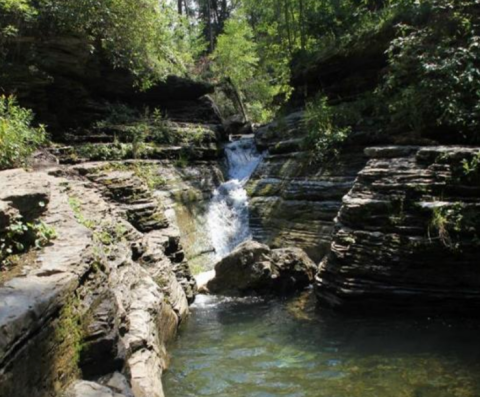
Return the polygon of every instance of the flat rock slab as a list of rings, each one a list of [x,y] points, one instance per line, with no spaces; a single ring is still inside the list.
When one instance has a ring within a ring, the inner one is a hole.
[[[46,224],[54,228],[58,236],[54,245],[46,247],[38,256],[35,265],[26,269],[22,275],[7,282],[0,286],[0,368],[5,365],[9,355],[13,353],[16,347],[42,327],[45,323],[64,303],[65,296],[76,288],[79,280],[89,267],[86,256],[91,240],[91,232],[76,221],[72,210],[65,195],[60,193],[59,180],[42,173],[28,173],[22,170],[15,170],[0,173],[0,186],[5,187],[0,196],[4,201],[15,197],[16,202],[27,202],[34,197],[36,204],[38,198],[49,198],[50,202],[43,220]]]

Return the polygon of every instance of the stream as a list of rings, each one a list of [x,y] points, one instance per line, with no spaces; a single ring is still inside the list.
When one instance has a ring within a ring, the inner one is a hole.
[[[399,317],[389,318],[345,317],[317,308],[311,290],[300,295],[287,299],[251,298],[233,298],[199,295],[191,308],[191,318],[183,327],[178,338],[169,348],[172,360],[163,380],[166,397],[275,397],[279,396],[302,397],[480,397],[480,324],[468,322]],[[210,236],[218,259],[224,257],[238,244],[251,237],[249,228],[248,199],[245,185],[263,157],[256,149],[253,139],[243,139],[229,144],[225,150],[228,167],[228,180],[216,189],[209,207],[208,220]]]
[[[225,154],[228,171],[228,180],[215,190],[209,207],[208,216],[208,226],[213,247],[215,248],[217,260],[220,259],[228,254],[239,244],[251,237],[249,226],[248,197],[245,186],[251,176],[263,158],[262,154],[257,151],[253,138],[243,138],[228,144],[225,148]]]
[[[357,318],[337,316],[314,309],[314,299],[304,308],[303,296],[287,300],[249,299],[232,299],[204,296],[199,296],[192,308],[192,315],[176,342],[169,349],[173,357],[170,368],[164,378],[166,397],[193,397],[204,396],[227,397],[474,397],[480,396],[480,326],[457,320],[453,321],[407,318]]]

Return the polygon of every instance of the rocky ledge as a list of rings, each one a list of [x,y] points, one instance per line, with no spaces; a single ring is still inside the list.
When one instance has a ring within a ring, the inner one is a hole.
[[[365,151],[371,160],[360,173],[352,189],[345,197],[337,219],[330,253],[322,263],[316,279],[316,291],[320,301],[331,306],[347,310],[383,311],[397,309],[426,309],[430,311],[450,309],[460,311],[464,309],[474,310],[480,306],[480,277],[478,271],[480,252],[480,153],[479,148],[459,147],[395,147],[370,148]]]
[[[341,206],[342,197],[350,190],[357,174],[366,164],[366,159],[363,153],[364,144],[360,142],[352,142],[342,155],[333,164],[312,164],[309,160],[311,156],[303,143],[305,133],[301,130],[303,112],[297,112],[261,128],[256,133],[256,142],[259,147],[269,151],[248,184],[247,188],[251,196],[250,205],[250,224],[254,239],[273,247],[295,246],[304,249],[311,258],[319,262],[329,250],[335,217]]]
[[[196,287],[185,261],[178,231],[159,200],[151,194],[140,178],[127,171],[101,172],[98,167],[59,168],[33,172],[14,170],[0,173],[0,225],[3,235],[21,217],[26,222],[41,220],[44,226],[54,230],[57,238],[41,250],[32,249],[19,257],[15,265],[1,272],[0,289],[0,396],[43,397],[57,395],[78,396],[163,397],[161,376],[168,363],[165,343],[174,336],[179,325],[188,314],[188,302],[193,300]]]
[[[254,241],[247,241],[238,246],[233,252],[218,262],[215,267],[215,277],[207,282],[206,289],[211,293],[223,295],[273,294],[288,294],[306,288],[313,280],[316,269],[314,262],[302,250],[297,248],[271,249],[267,246]]]

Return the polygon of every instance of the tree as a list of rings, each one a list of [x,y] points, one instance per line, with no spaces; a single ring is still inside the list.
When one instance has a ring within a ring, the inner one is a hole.
[[[5,51],[9,41],[14,42],[14,38],[33,31],[37,32],[37,36],[42,37],[70,34],[82,37],[91,42],[99,49],[105,51],[115,66],[127,68],[136,76],[140,85],[147,86],[156,80],[165,78],[169,74],[186,74],[189,68],[193,66],[197,44],[195,27],[188,24],[185,16],[179,14],[177,7],[181,2],[175,4],[165,0],[61,0],[0,0],[0,31],[2,35],[0,42],[1,50]]]
[[[230,100],[236,104],[236,110],[243,114],[245,118],[260,122],[267,121],[272,115],[275,109],[274,100],[280,94],[286,95],[289,87],[279,83],[267,70],[271,66],[262,62],[259,53],[259,48],[254,39],[254,33],[246,18],[240,16],[235,18],[230,18],[225,24],[224,33],[218,37],[217,46],[212,56],[213,64],[213,71],[218,80],[222,85],[227,87],[226,93]]]

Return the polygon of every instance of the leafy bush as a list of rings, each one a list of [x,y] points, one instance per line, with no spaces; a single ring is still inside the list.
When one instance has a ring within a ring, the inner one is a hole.
[[[341,146],[347,138],[351,130],[351,127],[340,127],[336,122],[334,109],[327,103],[327,98],[323,96],[319,96],[311,102],[307,103],[303,120],[307,135],[305,142],[305,148],[311,151],[314,161],[325,162],[333,159],[338,156]]]
[[[95,125],[97,129],[107,128],[112,126],[123,125],[131,123],[139,119],[140,115],[139,112],[131,107],[121,103],[106,103],[105,110],[108,116],[102,120],[98,121]]]
[[[45,128],[41,125],[38,127],[32,127],[33,115],[31,111],[23,108],[18,105],[14,97],[0,96],[0,169],[4,169],[21,166],[25,165],[27,158],[37,149],[46,142],[46,135]]]
[[[480,182],[480,152],[479,152],[470,159],[463,159],[461,165],[462,163],[463,174],[468,178],[473,179],[478,182],[479,180]]]
[[[213,131],[208,128],[197,125],[184,125],[170,122],[160,109],[156,108],[152,111],[146,107],[142,112],[122,104],[109,104],[107,107],[109,111],[108,116],[104,119],[96,123],[95,129],[113,131],[116,143],[127,143],[131,145],[134,154],[140,155],[144,151],[146,142],[161,145],[171,145],[194,144],[199,145],[210,136],[214,136]],[[103,159],[110,159],[110,155],[104,152]]]
[[[411,6],[419,14],[428,11],[429,19],[423,24],[402,23],[397,26],[399,36],[393,40],[388,51],[390,65],[384,83],[379,91],[388,107],[387,111],[391,117],[391,124],[398,129],[411,129],[423,133],[438,129],[452,131],[456,134],[455,141],[461,139],[473,143],[480,139],[478,131],[480,124],[480,67],[477,62],[480,57],[480,30],[478,2],[471,0],[427,0]]]

